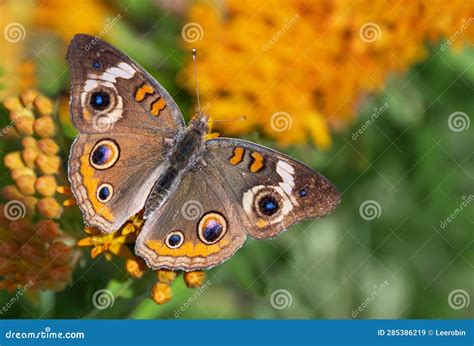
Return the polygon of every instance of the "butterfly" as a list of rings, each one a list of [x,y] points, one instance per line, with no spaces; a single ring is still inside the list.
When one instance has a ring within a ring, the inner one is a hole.
[[[135,254],[143,258],[150,268],[190,271],[208,269],[230,258],[244,243],[248,236],[258,239],[274,237],[292,225],[305,219],[325,216],[335,209],[340,199],[339,193],[330,181],[309,167],[283,154],[252,142],[233,138],[205,139],[209,131],[209,117],[201,112],[196,114],[187,126],[177,105],[167,91],[139,65],[123,53],[97,37],[79,34],[74,37],[69,46],[67,56],[71,72],[71,88],[70,109],[72,121],[79,133],[70,150],[68,173],[72,191],[82,212],[86,225],[98,228],[104,234],[116,231],[133,216],[142,213],[144,224],[135,242]]]

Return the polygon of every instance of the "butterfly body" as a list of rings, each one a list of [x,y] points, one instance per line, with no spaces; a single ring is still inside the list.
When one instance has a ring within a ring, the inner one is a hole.
[[[136,240],[135,253],[143,258],[151,269],[165,268],[190,271],[210,268],[231,257],[244,243],[248,236],[258,239],[266,239],[277,235],[292,225],[305,219],[325,216],[335,208],[339,201],[339,194],[330,181],[309,167],[285,155],[255,143],[233,138],[218,138],[206,140],[209,129],[207,115],[198,113],[187,127],[179,109],[167,91],[141,67],[120,51],[101,40],[87,35],[76,35],[70,44],[67,57],[72,71],[71,86],[71,117],[80,134],[72,145],[69,163],[69,177],[72,189],[87,224],[108,233],[118,230],[129,218],[142,211],[145,222]]]
[[[203,164],[202,157],[205,142],[204,138],[209,131],[208,122],[208,117],[203,114],[193,120],[188,127],[179,134],[169,151],[166,160],[170,163],[167,169],[153,187],[147,199],[144,215],[145,220],[154,210],[159,208],[170,193],[173,186],[177,186],[184,172],[187,170],[195,169],[197,164]]]

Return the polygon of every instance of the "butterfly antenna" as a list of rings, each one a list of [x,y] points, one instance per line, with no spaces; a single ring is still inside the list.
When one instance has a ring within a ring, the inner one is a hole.
[[[248,118],[244,115],[241,115],[241,116],[233,118],[221,119],[217,119],[213,120],[214,123],[219,122],[223,122],[236,121],[240,121],[245,120]]]
[[[198,113],[201,113],[201,109],[200,102],[198,85],[197,76],[197,68],[196,57],[197,53],[195,48],[193,48],[192,51],[193,60],[194,70],[194,78],[195,82],[196,96],[198,107]]]

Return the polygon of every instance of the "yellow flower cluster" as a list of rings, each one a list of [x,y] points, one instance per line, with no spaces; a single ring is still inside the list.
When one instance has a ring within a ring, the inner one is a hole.
[[[281,0],[275,3],[246,0],[228,0],[218,6],[208,2],[197,3],[191,8],[187,22],[183,27],[182,36],[187,49],[198,48],[198,75],[202,103],[210,106],[208,112],[216,119],[231,119],[241,115],[247,116],[245,121],[223,122],[217,125],[224,134],[239,135],[257,129],[284,145],[303,143],[309,136],[319,148],[327,148],[331,142],[329,128],[339,128],[353,119],[357,102],[365,95],[383,89],[389,71],[405,71],[410,65],[423,59],[426,53],[425,44],[427,40],[435,42],[443,38],[449,38],[450,45],[463,45],[465,38],[474,39],[474,6],[468,1],[421,0],[405,1],[366,0],[351,1],[337,0],[325,1]],[[190,63],[181,79],[190,90],[194,90],[192,67]]]
[[[144,274],[149,269],[143,259],[134,255],[130,249],[133,248],[136,237],[140,231],[144,221],[141,212],[134,216],[118,230],[109,234],[102,234],[97,228],[86,228],[85,231],[89,236],[82,239],[77,243],[78,246],[87,247],[91,246],[91,257],[95,258],[103,253],[107,260],[111,260],[115,256],[125,259],[125,268],[128,274],[133,278],[137,279],[141,278]],[[177,276],[178,272],[174,271],[162,269],[156,271],[157,280],[151,290],[151,298],[158,304],[163,304],[169,301],[172,297],[172,292],[171,285]],[[187,286],[191,288],[195,288],[200,286],[204,283],[205,276],[204,272],[190,272],[184,274],[184,280]]]
[[[8,109],[10,122],[0,133],[1,137],[18,139],[21,143],[22,150],[5,154],[4,163],[9,170],[14,184],[5,186],[2,190],[2,197],[6,202],[0,205],[0,286],[11,292],[20,287],[27,288],[30,293],[45,289],[62,290],[70,282],[72,274],[72,242],[52,219],[58,219],[62,213],[62,207],[54,197],[58,188],[57,178],[60,168],[61,161],[58,155],[59,147],[53,138],[57,130],[52,117],[53,105],[49,99],[33,90],[29,90],[18,97],[9,98],[4,101],[4,107]]]
[[[59,155],[59,147],[54,138],[56,131],[56,126],[52,116],[53,108],[52,102],[44,96],[33,90],[29,90],[18,97],[7,98],[4,102],[4,106],[9,110],[10,123],[1,130],[2,137],[13,138],[19,138],[23,149],[6,154],[4,158],[4,164],[10,171],[14,184],[5,186],[2,191],[3,198],[11,201],[15,200],[24,205],[26,214],[31,217],[37,212],[47,219],[58,219],[62,213],[62,205],[54,198],[58,187],[57,177],[61,166],[61,159]]]

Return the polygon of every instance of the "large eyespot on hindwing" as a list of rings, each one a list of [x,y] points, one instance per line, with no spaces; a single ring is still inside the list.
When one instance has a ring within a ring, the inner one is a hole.
[[[179,248],[184,242],[184,234],[180,231],[176,230],[171,232],[167,235],[165,243],[168,248],[174,249]]]
[[[107,183],[103,183],[97,188],[96,197],[99,202],[104,203],[108,202],[113,196],[114,192],[113,186],[112,185]]]
[[[96,144],[91,151],[89,161],[90,159],[90,163],[95,169],[102,170],[110,168],[118,161],[120,154],[120,149],[118,145],[115,141],[109,139],[105,139],[96,143]]]
[[[200,220],[197,227],[198,236],[201,241],[207,245],[211,245],[216,243],[221,240],[227,231],[227,222],[224,216],[220,213],[212,211],[203,215]]]

